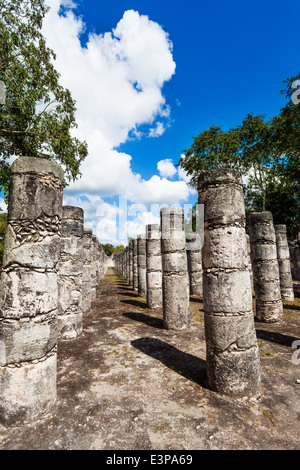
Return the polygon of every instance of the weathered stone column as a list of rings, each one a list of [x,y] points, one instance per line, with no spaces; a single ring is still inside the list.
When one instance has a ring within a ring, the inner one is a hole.
[[[214,390],[220,393],[236,396],[245,396],[257,393],[260,382],[260,363],[252,307],[252,298],[250,274],[248,264],[247,244],[245,228],[245,214],[243,188],[240,174],[231,170],[221,169],[201,174],[199,178],[199,204],[204,204],[204,233],[203,258],[203,295],[205,318],[205,325],[207,373],[209,386]]]
[[[138,260],[137,243],[138,243],[136,238],[132,240],[133,244],[133,289],[136,290],[138,289]]]
[[[160,226],[157,224],[151,224],[146,226],[146,283],[147,293],[146,291],[147,304],[150,309],[157,309],[162,307],[162,269],[161,246],[161,235]]]
[[[84,228],[83,241],[83,263],[82,286],[82,308],[84,314],[89,311],[91,307],[91,273],[92,251],[92,230],[90,229]]]
[[[146,291],[147,293],[146,284],[146,240],[145,235],[140,234],[137,238],[138,263],[138,295],[143,298],[146,298]]]
[[[129,244],[125,249],[125,259],[126,275],[126,280],[129,285],[130,277],[130,273],[129,256]]]
[[[100,249],[100,245],[98,239],[96,239],[95,246],[96,247],[95,254],[96,272],[96,290],[97,290],[101,281],[101,262],[100,255],[101,257]]]
[[[83,210],[79,207],[67,206],[63,206],[61,250],[58,266],[58,329],[59,337],[63,339],[73,339],[79,336],[82,332],[82,285],[83,263]]]
[[[292,279],[300,281],[300,240],[295,240],[290,242],[289,241],[290,257],[291,265]]]
[[[92,235],[91,257],[91,299],[92,301],[96,299],[97,291],[97,243],[98,241],[96,236]]]
[[[126,278],[126,249],[124,249],[124,250],[121,254],[121,262],[122,272],[122,276],[125,280]]]
[[[282,299],[286,301],[294,301],[293,281],[292,279],[290,257],[290,252],[287,237],[287,231],[285,225],[275,225],[274,227],[275,231],[277,251],[277,256],[279,268],[280,283],[281,293]]]
[[[283,321],[283,308],[280,289],[279,268],[277,257],[276,239],[272,214],[268,211],[262,212],[254,212],[249,215],[249,230],[251,249],[251,255],[256,307],[256,317],[258,321],[271,323]]]
[[[132,287],[133,285],[133,240],[131,240],[128,247],[129,251],[129,283]]]
[[[184,209],[180,207],[166,208],[161,209],[161,241],[162,263],[163,310],[163,317],[165,328],[173,330],[182,330],[190,327],[189,290],[189,280],[187,262],[186,245],[186,241],[184,223]]]
[[[252,268],[251,257],[251,251],[250,238],[248,234],[246,234],[247,245],[248,261],[248,268],[250,273],[251,283],[252,290],[254,289],[253,276]]]
[[[57,323],[58,292],[57,287],[57,266],[60,250],[60,239],[62,210],[63,170],[55,163],[45,159],[29,157],[20,157],[12,164],[10,190],[8,208],[8,223],[5,238],[0,290],[0,422],[5,425],[18,425],[35,419],[50,410],[56,401]]]
[[[188,268],[190,288],[190,295],[202,297],[203,293],[203,281],[202,258],[202,254],[201,239],[198,233],[187,234],[187,252]]]

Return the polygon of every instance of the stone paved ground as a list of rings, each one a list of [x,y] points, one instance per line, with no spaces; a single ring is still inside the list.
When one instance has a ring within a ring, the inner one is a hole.
[[[275,326],[255,322],[261,355],[262,385],[259,396],[245,399],[232,399],[220,396],[207,388],[205,370],[205,348],[202,304],[199,298],[191,298],[192,329],[183,333],[174,333],[164,330],[162,322],[162,311],[148,311],[145,299],[140,299],[115,270],[110,269],[101,285],[91,312],[84,317],[84,333],[77,340],[60,342],[58,350],[58,399],[52,413],[33,423],[9,429],[0,426],[0,449],[77,449],[133,450],[268,449],[298,449],[300,440],[300,382],[300,365],[292,364],[292,342],[300,338],[300,313],[299,298],[294,306],[285,305],[284,324]]]

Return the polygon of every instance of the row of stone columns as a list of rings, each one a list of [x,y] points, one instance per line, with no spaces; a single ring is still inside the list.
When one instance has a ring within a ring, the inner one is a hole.
[[[97,287],[101,282],[105,274],[107,262],[107,257],[103,249],[96,236],[93,236],[92,230],[84,228],[84,213],[82,208],[71,206],[63,206],[62,215],[61,241],[59,262],[58,263],[58,333],[60,338],[67,339],[73,339],[79,336],[82,332],[82,323],[83,313],[86,313],[91,307],[91,303],[96,297],[96,291]]]
[[[177,297],[180,291],[184,292],[185,304],[187,288],[181,281],[188,282],[190,295],[202,296],[202,260],[200,238],[196,233],[187,236],[188,244],[187,250],[184,229],[184,214],[182,208],[162,209],[162,222],[164,226],[163,231],[160,224],[150,224],[146,226],[146,233],[138,235],[136,240],[132,240],[124,251],[115,255],[115,264],[116,268],[133,288],[138,291],[139,296],[147,299],[149,309],[158,309],[163,307],[163,288],[168,294],[168,280],[172,286],[177,279],[178,288],[172,288],[175,294],[171,293],[173,304],[177,305]],[[173,226],[169,229],[169,222],[173,224],[176,220],[180,227]],[[162,264],[164,259],[165,264],[164,277]],[[169,308],[169,302],[166,301],[166,312]],[[137,255],[135,258],[135,242],[137,246]],[[177,278],[167,279],[176,274]],[[130,249],[133,253],[133,257],[130,256]],[[176,239],[180,232],[180,240]],[[166,323],[172,324],[166,318]],[[181,267],[177,264],[180,259]]]
[[[57,337],[72,339],[82,332],[82,314],[90,308],[90,302],[95,298],[97,286],[102,279],[106,270],[105,255],[101,246],[90,230],[84,230],[82,209],[69,206],[62,207],[63,173],[59,166],[50,161],[22,156],[12,166],[7,232],[5,237],[0,299],[0,421],[4,424],[13,424],[30,421],[50,410],[56,398]],[[241,178],[239,174],[228,170],[214,170],[199,177],[199,203],[204,205],[204,240],[201,265],[198,244],[188,262],[183,208],[166,208],[161,210],[160,225],[147,225],[145,235],[130,243],[127,249],[116,257],[117,268],[134,288],[146,297],[150,308],[162,308],[165,327],[171,330],[187,330],[190,325],[189,297],[192,283],[189,279],[203,279],[203,295],[207,360],[207,374],[210,387],[220,393],[242,395],[257,392],[260,381],[259,358],[252,307],[252,293],[245,225],[245,211]],[[263,321],[282,321],[282,300],[280,292],[280,272],[287,274],[285,240],[283,228],[277,229],[277,241],[270,213],[259,213],[249,217],[251,254],[256,301],[257,317]],[[281,282],[282,287],[289,288],[286,276]],[[282,262],[279,271],[278,256]]]
[[[259,389],[260,379],[260,362],[254,323],[252,296],[252,285],[255,291],[256,309],[256,320],[267,322],[281,322],[283,317],[282,300],[294,300],[285,226],[273,226],[272,215],[268,212],[250,214],[249,220],[249,237],[245,229],[246,222],[242,181],[239,173],[227,170],[215,170],[201,175],[199,179],[199,204],[204,204],[204,241],[202,251],[199,234],[184,235],[184,214],[181,208],[161,209],[160,225],[147,225],[146,230],[146,293],[148,307],[153,309],[162,307],[164,326],[170,330],[184,330],[190,327],[189,295],[203,296],[204,307],[208,381],[211,388],[221,393],[239,396],[255,393]],[[135,285],[129,273],[135,268],[130,254],[134,242],[131,242],[126,250],[118,256],[116,266],[131,285]]]
[[[91,230],[83,230],[83,212],[81,208],[62,205],[64,175],[62,170],[56,163],[43,159],[28,157],[20,157],[12,164],[8,211],[8,223],[4,243],[3,264],[0,281],[0,423],[7,425],[13,425],[34,420],[51,409],[56,399],[57,347],[59,337],[69,339],[77,337],[82,331],[82,314],[89,310],[95,294],[96,287],[103,277],[105,268],[105,255],[97,239],[93,241]],[[92,278],[92,269],[95,265],[96,276]],[[90,296],[93,284],[94,294]]]

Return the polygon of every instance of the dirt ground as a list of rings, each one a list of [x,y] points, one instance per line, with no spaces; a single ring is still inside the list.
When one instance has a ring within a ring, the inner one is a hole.
[[[168,331],[163,328],[162,311],[152,311],[147,308],[145,299],[141,299],[114,269],[109,269],[101,285],[91,310],[84,318],[84,332],[77,340],[59,342],[58,350],[58,363],[57,402],[51,413],[32,423],[12,428],[0,427],[0,449],[61,450],[283,450],[299,449],[300,440],[300,354],[291,345],[300,338],[300,303],[285,304],[283,325],[269,325],[255,322],[261,358],[262,386],[258,396],[240,399],[233,399],[219,395],[208,389],[206,381],[204,328],[201,298],[190,298],[192,325],[189,331],[178,333]]]

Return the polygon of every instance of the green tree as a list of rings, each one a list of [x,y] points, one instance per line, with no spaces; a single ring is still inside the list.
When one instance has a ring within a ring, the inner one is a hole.
[[[236,168],[234,169],[240,168],[239,137],[238,133],[234,130],[223,132],[219,126],[213,126],[206,130],[205,130],[199,134],[199,136],[193,138],[193,142],[189,149],[183,151],[184,155],[180,159],[178,165],[191,177],[190,184],[197,189],[198,177],[201,172],[214,168],[225,167]]]
[[[78,178],[80,164],[87,154],[87,144],[72,136],[72,130],[77,127],[75,116],[76,110],[75,103],[69,90],[62,87],[59,82],[59,75],[54,67],[55,53],[47,47],[46,41],[41,32],[43,19],[48,9],[43,0],[0,0],[1,21],[0,26],[0,79],[5,85],[5,104],[0,104],[0,147],[1,151],[0,170],[0,183],[4,192],[8,190],[9,172],[8,158],[13,155],[19,155],[36,156],[55,160],[63,166],[68,181]]]
[[[117,245],[115,248],[115,253],[119,253],[123,251],[124,251],[125,247],[122,245]]]
[[[268,189],[275,179],[280,176],[278,165],[278,157],[274,147],[274,142],[272,136],[272,132],[270,128],[270,122],[264,120],[264,117],[260,115],[254,116],[250,113],[243,121],[241,125],[236,128],[239,138],[239,147],[242,158],[241,163],[240,170],[245,177],[248,193],[254,196],[256,191],[256,200],[260,201],[259,210],[266,210],[266,201]]]
[[[278,158],[278,164],[284,178],[296,193],[297,208],[297,218],[299,237],[300,233],[300,98],[300,71],[297,75],[289,78],[283,81],[286,87],[280,91],[286,96],[287,104],[281,110],[279,114],[272,119],[271,128],[273,134],[273,138]]]
[[[111,244],[101,244],[102,247],[107,256],[111,256],[115,251],[115,247]]]

